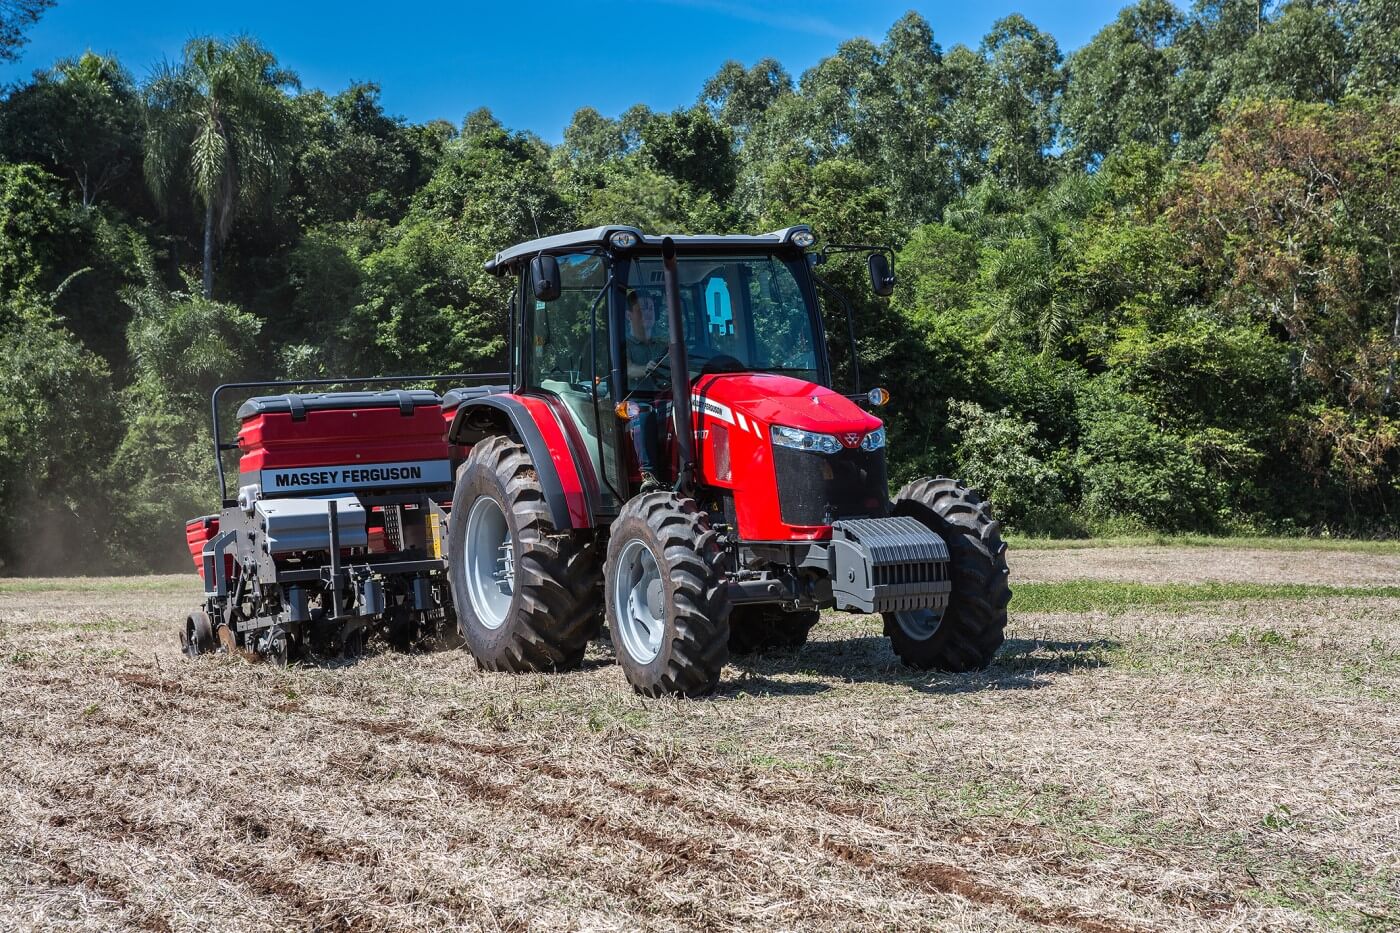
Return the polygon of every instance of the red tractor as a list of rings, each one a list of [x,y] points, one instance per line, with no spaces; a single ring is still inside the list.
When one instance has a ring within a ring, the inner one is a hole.
[[[484,668],[514,671],[564,670],[578,665],[605,617],[625,676],[641,694],[703,695],[713,690],[730,653],[801,645],[824,608],[881,614],[895,653],[913,668],[962,672],[986,667],[1002,642],[1010,593],[1001,530],[983,499],[955,479],[921,479],[887,496],[885,426],[867,410],[888,400],[882,389],[847,397],[833,388],[813,269],[830,252],[866,251],[875,294],[887,297],[895,284],[888,250],[831,246],[816,253],[811,230],[801,225],[760,236],[650,236],[633,227],[609,226],[536,239],[498,253],[486,269],[512,279],[509,389],[448,394],[448,441],[466,455],[456,470],[449,527],[448,574],[461,635]]]

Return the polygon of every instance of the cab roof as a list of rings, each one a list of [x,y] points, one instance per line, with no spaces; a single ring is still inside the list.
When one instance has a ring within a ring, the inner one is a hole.
[[[561,253],[583,248],[606,246],[610,235],[619,231],[627,231],[637,236],[640,244],[630,249],[659,249],[665,236],[647,234],[637,228],[623,225],[609,225],[538,238],[515,245],[499,252],[485,264],[486,270],[494,274],[503,274],[519,262],[541,253]],[[669,235],[681,253],[688,250],[735,249],[741,250],[793,246],[790,239],[799,231],[811,231],[807,225],[796,225],[760,235],[723,235],[719,234]]]

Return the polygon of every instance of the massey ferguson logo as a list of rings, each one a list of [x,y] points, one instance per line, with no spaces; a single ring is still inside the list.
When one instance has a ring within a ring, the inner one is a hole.
[[[858,432],[849,432],[843,434],[841,437],[844,444],[847,448],[855,448],[859,443],[862,435]]]

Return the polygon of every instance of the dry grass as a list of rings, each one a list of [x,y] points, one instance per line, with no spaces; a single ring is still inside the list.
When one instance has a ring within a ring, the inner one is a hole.
[[[1340,586],[1400,585],[1400,552],[1366,553],[1337,550],[1291,550],[1236,546],[1200,547],[1143,546],[1133,548],[1112,546],[1102,547],[1011,551],[1012,579],[1027,582],[1050,582],[1068,580],[1127,581],[1145,583],[1293,583]]]
[[[1006,650],[992,670],[972,677],[915,675],[898,667],[871,619],[832,616],[804,650],[731,666],[716,700],[648,702],[630,693],[604,647],[592,650],[586,670],[556,677],[481,674],[465,653],[378,654],[352,666],[282,670],[217,657],[190,664],[176,653],[175,622],[192,604],[195,588],[159,578],[143,589],[88,580],[52,588],[0,583],[0,796],[0,929],[145,930],[415,929],[1122,930],[1393,929],[1400,915],[1400,598],[1334,597],[1014,615]],[[1288,579],[1290,564],[1262,568],[1264,579]],[[1322,583],[1374,583],[1366,572]]]

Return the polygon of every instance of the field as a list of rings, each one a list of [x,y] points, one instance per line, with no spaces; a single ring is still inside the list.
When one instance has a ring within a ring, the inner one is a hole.
[[[377,654],[353,665],[280,669],[220,657],[189,663],[176,650],[176,622],[197,598],[193,577],[0,581],[0,929],[153,930],[659,929],[870,930],[1383,930],[1400,928],[1400,551],[1160,547],[1036,548],[1012,552],[1013,612],[1004,654],[979,676],[916,675],[897,666],[874,620],[830,615],[804,650],[732,663],[717,698],[697,702],[647,701],[630,693],[606,646],[595,646],[583,671],[554,677],[482,674],[465,653]]]

